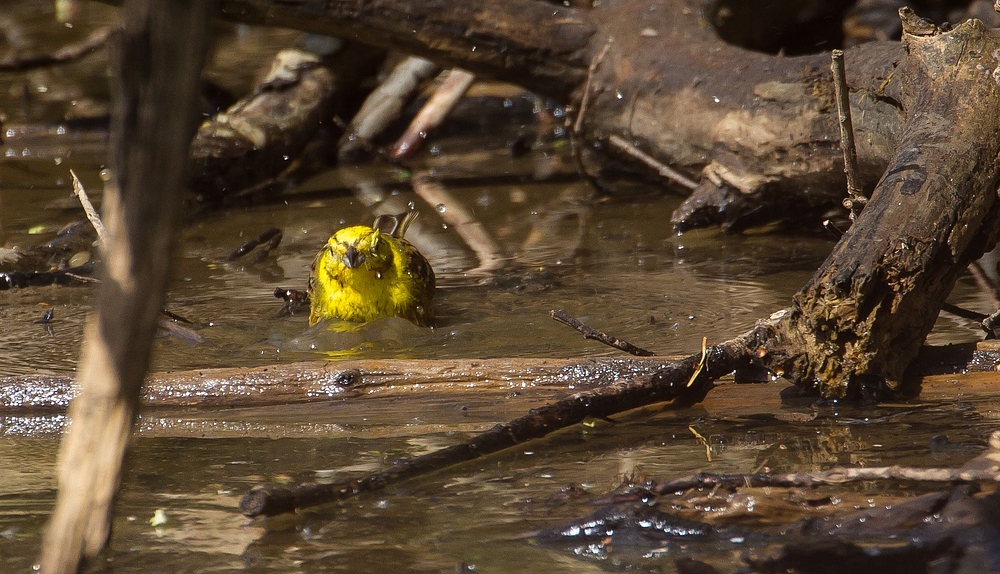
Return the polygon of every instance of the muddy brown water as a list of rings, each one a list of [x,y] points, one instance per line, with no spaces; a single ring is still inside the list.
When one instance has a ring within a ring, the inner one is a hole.
[[[281,363],[319,359],[608,356],[614,353],[548,318],[550,309],[563,309],[592,325],[663,355],[688,354],[708,341],[726,340],[787,303],[832,247],[828,239],[760,233],[731,236],[709,231],[673,236],[668,215],[680,200],[655,194],[593,203],[588,185],[575,179],[565,140],[551,140],[524,156],[511,158],[509,143],[531,129],[531,100],[474,102],[495,112],[486,126],[468,120],[430,143],[409,170],[429,170],[453,197],[437,205],[422,203],[407,183],[408,171],[382,164],[338,168],[317,176],[275,203],[205,213],[184,225],[167,309],[195,322],[203,343],[168,335],[155,340],[153,368],[158,371]],[[116,515],[109,561],[113,572],[212,572],[244,569],[256,572],[451,572],[463,564],[480,572],[596,572],[626,566],[617,555],[586,558],[533,543],[524,535],[592,512],[591,502],[616,486],[623,475],[670,479],[695,472],[806,471],[841,465],[957,465],[981,452],[998,416],[998,400],[982,385],[975,394],[947,386],[912,404],[862,409],[780,403],[781,383],[742,388],[726,385],[689,410],[650,407],[621,417],[616,424],[600,421],[567,429],[547,439],[367,496],[282,518],[248,521],[236,510],[240,495],[259,482],[338,479],[384,469],[392,459],[435,450],[573,391],[570,384],[525,385],[517,388],[412,388],[409,392],[292,406],[221,410],[147,411],[142,417]],[[68,169],[74,167],[99,201],[104,133],[99,125],[60,122],[69,109],[101,109],[103,61],[98,54],[70,67],[0,76],[8,90],[0,95],[5,131],[0,164],[0,247],[20,247],[45,241],[61,226],[83,216],[71,199]],[[414,202],[422,213],[411,237],[437,269],[439,326],[432,330],[389,319],[358,328],[309,328],[306,317],[279,317],[275,287],[304,288],[312,256],[330,233],[342,226],[373,221],[373,201]],[[30,571],[55,494],[54,471],[59,434],[67,423],[62,415],[0,414],[0,562],[5,572]],[[72,373],[93,290],[87,286],[34,288],[0,292],[0,375]],[[7,16],[27,47],[50,48],[114,18],[108,7],[88,7],[72,29],[53,23],[49,3],[34,3]],[[250,84],[240,57],[260,62],[295,35],[241,28],[228,31],[213,76],[235,91]],[[510,266],[493,282],[474,272],[481,262],[445,217],[461,207],[483,225]],[[689,553],[729,570],[739,563],[740,545],[690,549],[681,543],[630,565],[641,569],[671,571],[674,557]],[[269,226],[282,228],[285,240],[271,258],[260,264],[224,263],[224,256]],[[884,504],[916,494],[897,485],[864,485],[847,489],[838,500],[846,507]],[[974,340],[979,334],[966,322],[944,317],[930,339],[936,343]],[[744,523],[792,520],[770,506],[750,504],[737,519]],[[950,300],[981,311],[990,311],[970,281],[962,281]],[[571,483],[586,491],[583,497],[562,502],[557,492]],[[50,308],[55,314],[50,330],[36,322]],[[160,510],[167,521],[150,524]]]

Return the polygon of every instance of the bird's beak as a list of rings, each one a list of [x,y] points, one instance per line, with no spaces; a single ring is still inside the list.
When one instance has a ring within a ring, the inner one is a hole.
[[[364,259],[364,255],[354,246],[348,246],[343,259],[346,266],[351,269],[355,269],[363,263]]]

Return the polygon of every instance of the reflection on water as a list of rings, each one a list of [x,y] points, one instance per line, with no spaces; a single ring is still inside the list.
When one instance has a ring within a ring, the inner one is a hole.
[[[179,571],[208,572],[247,568],[263,572],[385,572],[384,559],[392,559],[395,572],[451,572],[463,561],[487,572],[598,572],[603,565],[577,558],[558,548],[537,546],[523,536],[592,513],[591,503],[616,486],[623,476],[674,478],[695,472],[812,471],[839,466],[958,465],[982,451],[994,421],[987,401],[951,405],[839,409],[777,404],[775,384],[718,390],[704,404],[689,410],[648,410],[618,417],[618,422],[577,426],[541,441],[377,493],[307,511],[296,516],[248,522],[235,510],[239,497],[255,483],[338,479],[382,469],[394,458],[439,449],[545,398],[484,396],[473,391],[447,395],[446,404],[432,392],[400,400],[370,400],[241,412],[152,414],[144,418],[116,519],[111,563],[115,572]],[[53,499],[55,437],[21,435],[0,441],[0,555],[13,571],[28,571],[36,550],[42,525]],[[776,490],[756,494],[757,504],[719,508],[714,519],[723,524],[781,524],[796,520],[801,492]],[[899,490],[883,484],[863,483],[833,491],[843,511],[870,504],[886,504],[925,490]],[[677,554],[691,553],[732,570],[742,548],[692,548],[648,560],[647,567],[669,568]],[[560,493],[568,484],[581,488],[584,495],[570,498]],[[160,508],[167,522],[153,527],[149,522]],[[250,428],[226,421],[255,421],[257,429]],[[831,493],[811,490],[817,500]]]

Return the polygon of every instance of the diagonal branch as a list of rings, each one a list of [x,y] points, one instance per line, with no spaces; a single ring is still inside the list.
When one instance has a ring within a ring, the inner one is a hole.
[[[568,95],[582,80],[581,71],[585,71],[589,41],[594,32],[585,11],[536,0],[510,0],[503,2],[452,2],[445,0],[345,0],[327,1],[311,0],[291,3],[262,0],[220,1],[220,14],[226,18],[254,24],[281,26],[354,40],[430,58],[448,67],[459,66],[472,72],[487,71],[490,76],[518,83],[544,93]],[[536,70],[531,77],[525,76],[524,69]]]
[[[617,380],[593,390],[576,393],[558,401],[533,410],[528,414],[475,436],[462,443],[411,459],[400,459],[393,462],[390,469],[358,479],[324,484],[304,483],[295,486],[257,485],[240,501],[240,510],[248,516],[275,515],[325,503],[363,493],[382,489],[391,484],[500,451],[584,421],[588,417],[603,418],[656,402],[673,401],[678,404],[691,404],[701,401],[713,387],[713,381],[751,363],[757,349],[770,337],[772,323],[783,315],[779,313],[743,335],[671,364],[650,377]],[[706,355],[706,363],[692,384],[688,384]]]

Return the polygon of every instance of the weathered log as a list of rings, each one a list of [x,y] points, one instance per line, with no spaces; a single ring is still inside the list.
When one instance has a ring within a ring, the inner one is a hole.
[[[354,43],[336,49],[334,55],[318,54],[300,48],[286,49],[277,55],[266,78],[256,86],[254,92],[202,124],[192,145],[191,154],[194,167],[189,185],[196,198],[202,201],[216,202],[276,177],[290,167],[324,124],[329,124],[335,115],[353,112],[348,104],[362,77],[377,68],[385,53]]]
[[[426,56],[449,67],[461,67],[477,74],[482,71],[493,77],[520,84],[539,92],[566,96],[583,84],[588,58],[588,43],[595,31],[584,11],[554,5],[545,1],[515,0],[504,2],[450,2],[443,0],[411,1],[402,2],[353,0],[332,2],[309,1],[290,3],[251,0],[220,3],[220,15],[230,20],[304,30]]]
[[[607,357],[580,359],[541,359],[525,358],[491,359],[318,361],[244,368],[220,368],[154,373],[147,377],[141,400],[144,409],[170,408],[229,409],[321,402],[339,398],[355,399],[363,395],[387,396],[418,391],[403,390],[416,385],[437,391],[453,388],[499,389],[504,391],[529,387],[585,388],[614,380],[652,375],[677,358],[640,359]],[[924,347],[907,375],[916,383],[930,377],[931,384],[943,384],[954,373],[994,373],[1000,366],[1000,341],[992,340],[968,344]],[[80,390],[71,375],[22,375],[0,377],[0,414],[62,412]]]
[[[152,374],[147,378],[142,399],[145,408],[237,408],[325,401],[365,393],[384,393],[393,387],[416,384],[439,388],[451,385],[485,387],[519,388],[523,385],[571,385],[585,387],[619,379],[651,375],[668,364],[668,359],[595,358],[591,359],[488,359],[321,361],[247,368],[224,368]],[[0,378],[0,413],[62,411],[78,392],[72,377],[55,375],[33,375]]]
[[[1000,205],[997,195],[1000,118],[987,110],[1000,109],[1000,89],[995,71],[1000,69],[1000,34],[973,19],[946,33],[902,10],[907,55],[888,83],[899,91],[891,94],[908,117],[893,160],[863,212],[808,284],[795,295],[791,313],[776,328],[775,337],[770,338],[765,363],[803,385],[815,385],[825,397],[844,397],[851,384],[884,381],[896,389],[961,272],[996,243]]]

